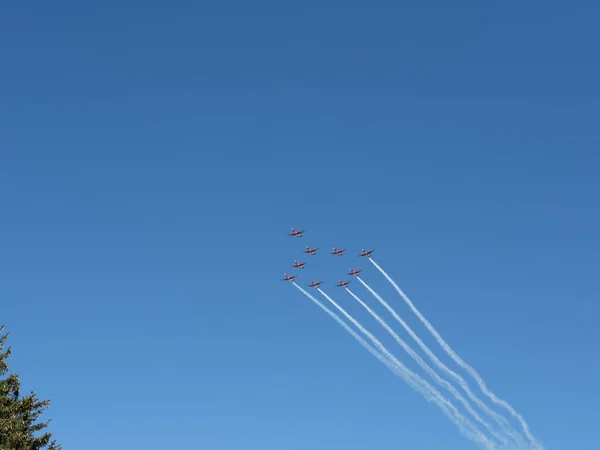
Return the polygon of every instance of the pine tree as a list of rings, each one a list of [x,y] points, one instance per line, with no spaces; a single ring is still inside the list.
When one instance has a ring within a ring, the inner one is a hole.
[[[48,425],[50,421],[39,423],[35,423],[50,403],[48,400],[40,401],[33,392],[26,396],[20,395],[20,384],[18,375],[9,373],[7,361],[11,354],[11,347],[3,350],[9,333],[3,334],[4,324],[0,328],[0,450],[38,450],[42,449],[55,450],[62,450],[61,446],[51,439],[51,433],[47,432],[40,434]]]

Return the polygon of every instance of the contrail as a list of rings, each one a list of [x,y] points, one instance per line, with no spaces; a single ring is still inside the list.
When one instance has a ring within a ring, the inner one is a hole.
[[[371,262],[392,285],[410,308],[427,328],[436,339],[438,343],[456,363],[468,372],[477,382],[482,391],[495,403],[502,406],[508,410],[513,416],[517,418],[523,428],[524,432],[535,448],[543,450],[541,444],[534,438],[529,429],[529,426],[521,415],[515,411],[513,407],[507,402],[497,397],[494,393],[489,390],[481,377],[472,367],[462,360],[442,338],[440,335],[413,304],[400,288],[384,270],[373,260],[369,258]]]
[[[302,292],[340,325],[358,341],[361,345],[381,362],[387,366],[393,371],[394,369],[393,365],[390,360],[383,355],[369,344],[362,338],[353,330],[341,319],[333,312],[325,306],[319,301],[294,282],[291,283]]]
[[[437,397],[432,394],[431,390],[435,391],[433,388],[429,389],[427,383],[400,363],[396,364],[370,345],[345,323],[342,319],[294,282],[291,283],[340,325],[351,335],[368,351],[396,375],[403,379],[411,387],[416,391],[422,394],[427,400],[437,404],[447,417],[456,424],[463,434],[480,444],[484,442],[479,438],[477,430],[474,432],[469,428],[468,424],[458,424],[451,410],[453,407],[450,403],[443,400],[439,394]]]
[[[447,415],[466,436],[478,443],[483,444],[486,449],[494,449],[497,447],[467,419],[447,400],[431,385],[416,374],[407,368],[384,347],[382,343],[378,340],[361,325],[332,299],[320,289],[317,290],[368,338],[383,355],[384,355],[400,370],[405,381],[411,385],[415,382],[423,386],[429,392],[426,398],[438,404],[445,404],[452,414]]]
[[[502,427],[504,432],[513,438],[520,447],[524,445],[522,437],[519,433],[514,430],[506,418],[492,410],[472,392],[467,382],[459,375],[450,369],[442,362],[438,359],[435,355],[408,325],[384,299],[363,280],[357,276],[358,281],[388,310],[433,362],[438,368],[451,377],[458,383],[467,394],[470,399],[479,407],[488,414]]]
[[[468,401],[459,393],[457,389],[445,380],[440,377],[410,346],[395,333],[391,327],[365,303],[347,287],[346,290],[361,306],[367,310],[371,315],[396,341],[419,365],[425,371],[439,384],[448,390],[465,408],[475,419],[478,422],[485,426],[491,434],[505,445],[508,445],[508,441],[502,436],[497,434],[493,428],[484,420],[480,416],[472,407]]]

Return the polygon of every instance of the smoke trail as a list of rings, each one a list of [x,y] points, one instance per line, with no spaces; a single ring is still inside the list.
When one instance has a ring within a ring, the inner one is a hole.
[[[333,312],[294,282],[291,283],[302,292],[318,306],[331,317],[349,333],[368,351],[382,363],[386,365],[390,370],[394,371],[394,367],[390,360],[383,355],[369,344],[354,331]]]
[[[388,274],[373,260],[369,258],[371,262],[392,285],[410,308],[427,328],[436,339],[438,343],[456,363],[468,372],[477,382],[481,390],[495,403],[507,409],[513,416],[517,418],[523,428],[524,432],[535,448],[543,450],[541,444],[534,438],[529,429],[528,425],[520,414],[516,412],[512,406],[507,402],[497,397],[494,393],[489,390],[481,377],[472,367],[462,360],[444,340],[434,328],[425,318]]]
[[[345,323],[342,319],[294,282],[291,283],[340,325],[351,335],[368,351],[396,375],[403,379],[412,388],[424,396],[429,401],[437,404],[447,417],[456,423],[455,419],[450,408],[453,406],[438,397],[433,396],[431,392],[427,387],[427,383],[422,380],[398,362],[398,365],[370,345]],[[457,424],[462,433],[481,444],[481,441],[476,434],[462,426]]]
[[[393,316],[401,325],[438,368],[451,377],[459,384],[473,402],[485,412],[491,416],[503,429],[503,431],[513,438],[521,448],[524,444],[522,437],[519,433],[514,430],[506,418],[492,410],[472,392],[467,382],[459,375],[450,369],[442,362],[434,354],[387,302],[364,281],[360,277],[356,277],[359,281]]]
[[[377,321],[396,341],[419,365],[424,370],[440,385],[447,389],[465,408],[475,419],[478,422],[485,426],[491,434],[505,445],[508,445],[508,441],[502,436],[497,434],[493,428],[485,421],[481,417],[472,407],[468,401],[449,383],[438,375],[414,350],[391,329],[389,325],[355,294],[351,290],[346,288],[346,290],[354,299],[374,317]]]
[[[407,368],[384,347],[382,343],[378,340],[361,325],[332,299],[320,289],[318,289],[321,294],[368,338],[382,354],[386,356],[400,370],[405,374],[403,377],[407,383],[412,386],[408,379],[411,379],[425,387],[429,391],[428,400],[438,403],[440,402],[446,405],[453,413],[448,416],[463,434],[488,449],[496,449],[495,444],[484,435],[447,400],[431,385],[416,374]]]

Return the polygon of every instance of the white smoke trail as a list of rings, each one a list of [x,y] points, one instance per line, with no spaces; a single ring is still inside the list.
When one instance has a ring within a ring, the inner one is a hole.
[[[452,405],[433,395],[427,387],[427,383],[402,365],[391,360],[370,345],[353,330],[336,314],[330,310],[310,294],[294,282],[291,283],[340,325],[351,335],[368,351],[390,370],[396,375],[403,379],[412,388],[424,396],[429,401],[434,403],[439,406],[446,416],[452,421],[456,423],[455,419],[451,410]],[[457,424],[462,433],[480,444],[483,442],[474,433],[466,427]]]
[[[394,367],[391,361],[370,345],[353,330],[338,316],[319,301],[294,282],[291,283],[296,287],[332,318],[349,333],[368,351],[382,363],[384,364],[393,371]]]
[[[473,402],[496,421],[503,429],[503,431],[513,438],[521,449],[524,445],[522,437],[516,430],[514,430],[506,418],[492,410],[472,392],[467,382],[459,375],[450,369],[441,361],[435,355],[407,324],[386,301],[363,280],[359,277],[356,277],[361,284],[384,306],[401,325],[438,368],[451,377],[459,384]]]
[[[475,419],[478,422],[485,426],[491,434],[505,445],[508,445],[508,441],[502,436],[496,433],[494,429],[484,420],[480,416],[472,407],[470,403],[459,393],[457,389],[445,380],[440,377],[405,341],[401,339],[399,335],[393,331],[389,325],[363,301],[355,294],[351,290],[346,288],[346,291],[377,321],[416,362],[424,370],[440,385],[447,389],[465,408]]]
[[[326,294],[322,290],[318,289],[321,294],[368,338],[378,350],[390,360],[404,374],[403,379],[412,386],[410,379],[424,387],[429,392],[428,399],[438,404],[444,403],[451,412],[448,416],[464,435],[488,449],[496,449],[496,445],[491,441],[453,406],[451,402],[446,399],[431,385],[419,376],[407,368],[384,347],[382,343],[378,340],[370,333],[357,321]]]
[[[323,305],[311,295],[295,283],[292,284],[296,287],[316,304],[346,330],[374,356],[394,373],[405,380],[412,388],[423,395],[427,400],[437,404],[448,417],[456,424],[463,434],[480,444],[485,444],[485,448],[496,448],[484,437],[482,438],[478,430],[458,413],[450,402],[446,401],[437,391],[426,382],[405,367],[388,352],[386,353],[394,358],[391,360],[382,354],[366,342],[333,312]],[[457,423],[457,414],[465,423]],[[329,299],[335,306],[345,313],[333,300]],[[370,334],[363,329],[368,335]]]
[[[544,450],[541,444],[534,438],[529,429],[528,425],[522,416],[507,402],[497,397],[494,393],[489,390],[481,377],[473,368],[460,358],[448,344],[444,341],[440,335],[413,304],[400,288],[382,268],[370,258],[369,259],[371,262],[398,292],[405,302],[431,333],[435,338],[439,344],[457,364],[467,371],[477,382],[480,388],[494,403],[504,407],[519,421],[526,435],[536,449]]]

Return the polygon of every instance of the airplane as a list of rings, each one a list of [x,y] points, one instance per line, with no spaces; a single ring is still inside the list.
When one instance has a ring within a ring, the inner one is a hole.
[[[292,233],[287,235],[290,236],[302,237],[302,233],[303,233],[307,230],[303,230],[297,231],[293,228],[291,229]]]
[[[362,249],[362,254],[358,255],[359,256],[366,256],[370,258],[371,253],[375,250],[366,251],[365,249]]]
[[[346,275],[353,275],[358,277],[358,274],[363,270],[361,269],[357,271],[353,270],[355,269],[350,269],[350,272]]]
[[[296,277],[296,275],[289,276],[286,274],[285,273],[285,278],[280,280],[285,281],[289,281],[293,282]]]
[[[316,253],[319,249],[320,248],[311,249],[310,247],[306,246],[306,251],[305,249],[304,253],[309,253],[313,255],[316,255]]]
[[[307,264],[307,262],[305,262],[299,263],[299,262],[295,260],[294,263],[294,265],[290,267],[297,268],[305,269],[304,268],[305,264]]]
[[[315,287],[315,288],[319,289],[319,285],[322,284],[322,281],[318,282],[315,282],[311,280],[311,284],[307,286],[311,287]]]
[[[343,282],[342,280],[338,280],[341,282],[335,286],[347,288],[348,284],[352,281]]]
[[[337,255],[341,256],[342,254],[346,249],[338,250],[337,248],[333,247],[333,250],[335,250],[331,253],[329,253],[333,255]]]

